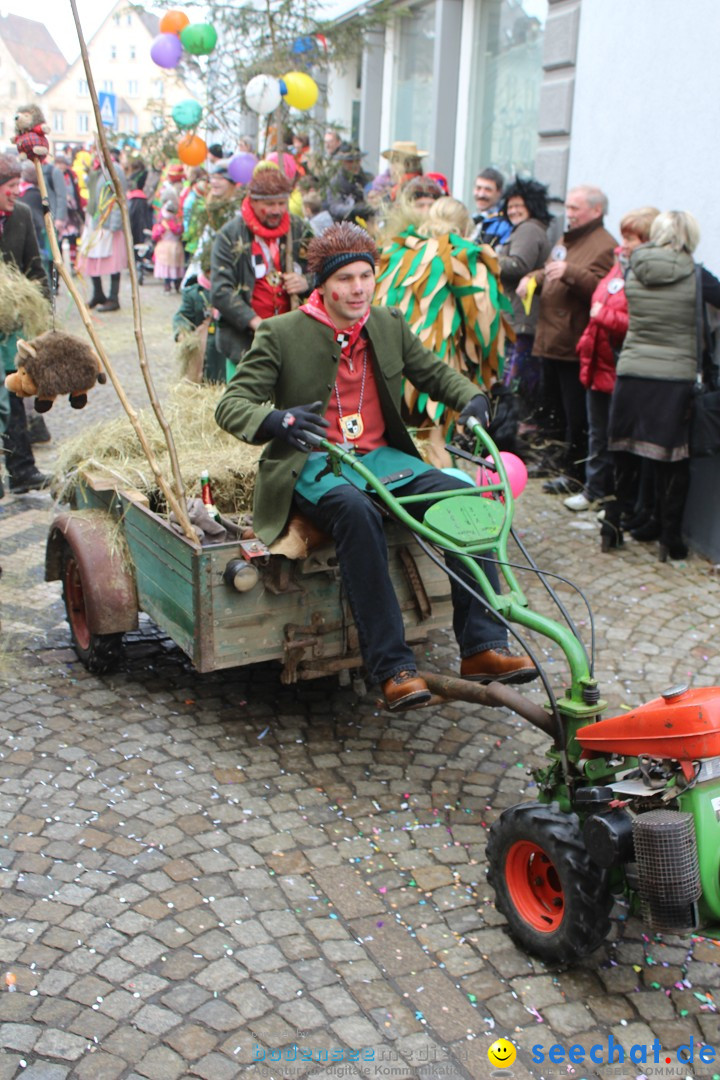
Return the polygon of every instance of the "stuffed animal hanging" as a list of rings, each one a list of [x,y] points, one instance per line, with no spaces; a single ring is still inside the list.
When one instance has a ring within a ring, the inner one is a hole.
[[[85,341],[73,335],[59,331],[49,331],[29,342],[19,339],[17,344],[16,371],[6,376],[5,386],[19,397],[36,397],[35,410],[41,413],[48,411],[52,406],[56,397],[61,394],[69,394],[70,406],[79,410],[87,404],[87,394],[96,383],[105,384],[106,376],[100,369],[100,362],[95,352]]]
[[[31,104],[18,107],[15,117],[15,128],[16,134],[12,141],[15,142],[20,158],[37,159],[43,162],[49,151],[49,145],[47,137],[50,128],[45,121],[44,115],[37,105]]]

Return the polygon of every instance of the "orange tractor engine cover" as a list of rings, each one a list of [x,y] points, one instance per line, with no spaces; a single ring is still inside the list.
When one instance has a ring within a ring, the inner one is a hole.
[[[720,756],[720,687],[709,687],[692,690],[677,687],[621,716],[610,717],[580,729],[576,739],[586,753],[612,753],[627,756],[647,755],[659,759],[672,759],[680,762],[688,779],[693,775],[691,761]]]

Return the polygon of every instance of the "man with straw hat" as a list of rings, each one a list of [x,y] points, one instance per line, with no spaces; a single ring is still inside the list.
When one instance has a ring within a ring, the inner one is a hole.
[[[251,344],[255,333],[264,319],[290,311],[293,298],[309,292],[309,283],[305,273],[305,248],[313,233],[305,221],[289,213],[288,201],[292,186],[291,181],[273,164],[262,162],[254,170],[240,213],[219,231],[213,243],[211,261],[212,303],[219,313],[218,332],[220,349],[228,360],[228,379]]]
[[[48,293],[48,280],[42,263],[30,209],[17,201],[20,186],[21,162],[15,154],[0,154],[0,258],[5,263],[14,265],[23,275],[38,286],[37,307],[42,308],[42,296]],[[13,393],[9,393],[9,415],[6,401],[0,400],[0,425],[5,451],[5,465],[9,475],[11,491],[18,494],[46,487],[50,479],[37,469],[28,433],[24,402]],[[23,332],[17,325],[18,309],[15,301],[7,327],[0,322],[0,358],[4,363],[5,373],[15,370],[16,342]],[[0,497],[4,493],[0,480]]]
[[[396,309],[371,307],[378,253],[371,235],[354,223],[335,224],[308,244],[308,267],[316,275],[317,287],[300,311],[265,321],[216,409],[219,426],[249,444],[267,444],[260,459],[254,498],[254,530],[269,545],[282,533],[293,509],[335,541],[343,585],[351,607],[369,677],[381,685],[389,709],[420,707],[431,699],[427,684],[418,676],[414,654],[405,642],[402,614],[391,583],[381,511],[361,490],[362,481],[348,468],[336,477],[324,453],[310,453],[305,433],[317,434],[363,455],[365,465],[379,476],[401,474],[388,486],[405,494],[422,494],[458,488],[458,480],[423,463],[402,421],[400,410],[403,376],[423,392],[459,411],[459,424],[475,415],[483,422],[488,416],[487,400],[468,379],[441,363],[423,346]],[[524,682],[538,674],[529,658],[509,655],[505,630],[469,592],[452,583],[455,634],[461,651],[461,676],[478,681]],[[485,561],[482,567],[495,588],[499,587],[496,567]],[[448,566],[463,576],[462,566],[448,557]],[[413,503],[420,518],[427,506]]]
[[[418,149],[417,145],[414,141],[396,140],[390,147],[382,152],[381,156],[389,161],[389,171],[392,183],[390,194],[390,199],[395,200],[410,180],[423,174],[422,159],[427,156],[427,151]]]

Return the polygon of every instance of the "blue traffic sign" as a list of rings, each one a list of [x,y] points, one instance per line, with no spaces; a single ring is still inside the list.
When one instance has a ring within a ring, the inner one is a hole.
[[[116,94],[102,91],[98,95],[98,100],[100,109],[100,113],[103,126],[110,128],[117,128],[117,101]]]

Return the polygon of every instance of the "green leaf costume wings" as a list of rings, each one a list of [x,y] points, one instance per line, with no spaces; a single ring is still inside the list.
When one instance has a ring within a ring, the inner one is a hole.
[[[501,293],[497,259],[491,246],[477,245],[455,233],[430,238],[422,236],[411,226],[401,233],[382,251],[374,304],[398,308],[421,341],[443,361],[487,389],[502,372],[506,335],[513,332],[505,314],[512,311],[510,301]],[[444,407],[422,395],[410,384],[405,384],[405,398],[408,408],[424,412],[436,423],[440,422]]]

